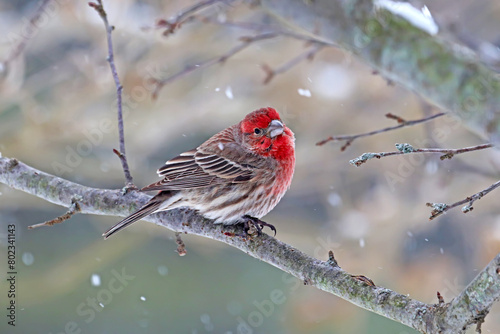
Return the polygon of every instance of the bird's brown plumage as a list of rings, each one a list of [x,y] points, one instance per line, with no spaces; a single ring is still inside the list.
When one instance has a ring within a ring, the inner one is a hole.
[[[136,221],[152,213],[184,206],[191,207],[217,223],[233,224],[239,222],[243,216],[262,217],[276,205],[289,187],[292,179],[295,162],[293,133],[281,121],[278,113],[273,108],[262,108],[247,115],[244,120],[216,134],[197,148],[183,153],[165,163],[157,172],[162,179],[143,188],[142,191],[160,191],[146,205],[117,224],[102,235],[107,237]]]

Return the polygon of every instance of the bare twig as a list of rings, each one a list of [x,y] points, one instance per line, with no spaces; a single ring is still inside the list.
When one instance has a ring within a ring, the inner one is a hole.
[[[329,250],[329,258],[327,262],[327,263],[333,267],[337,267],[340,268],[337,261],[334,256],[334,254],[332,250]]]
[[[186,8],[177,14],[174,19],[169,20],[165,19],[161,19],[156,22],[156,27],[161,29],[165,29],[162,35],[166,36],[175,32],[184,23],[194,18],[195,13],[200,10],[219,2],[226,2],[229,0],[206,0],[204,1],[200,1],[191,6]]]
[[[156,85],[155,89],[153,93],[153,99],[157,98],[158,94],[162,87],[186,75],[199,69],[208,67],[218,63],[224,63],[228,58],[245,49],[252,43],[261,40],[274,38],[278,36],[277,34],[273,33],[264,33],[251,37],[241,37],[240,39],[241,43],[231,49],[227,52],[221,56],[210,59],[198,64],[194,65],[189,65],[183,70],[165,79],[159,80],[152,79]]]
[[[351,275],[352,278],[365,284],[369,286],[376,287],[375,283],[369,278],[363,275]]]
[[[261,66],[266,74],[266,78],[264,79],[263,84],[267,84],[278,74],[284,73],[301,62],[305,60],[310,60],[321,50],[326,46],[322,44],[316,44],[308,50],[302,53],[295,57],[273,70],[269,65],[265,64]]]
[[[302,34],[298,32],[290,30],[285,30],[278,26],[269,24],[264,24],[249,22],[241,22],[226,20],[222,21],[208,17],[199,17],[200,21],[204,23],[209,23],[225,27],[232,28],[236,28],[244,30],[249,30],[255,33],[265,33],[263,32],[271,33],[271,32],[281,36],[288,37],[301,41],[309,43],[318,44],[326,46],[338,47],[337,44],[327,40],[319,38],[309,34]]]
[[[32,229],[44,226],[53,226],[54,224],[58,224],[63,222],[69,219],[75,214],[81,211],[80,207],[78,203],[79,199],[80,201],[82,200],[81,196],[74,196],[71,201],[71,205],[66,213],[49,221],[42,223],[29,226],[28,225],[28,229]]]
[[[500,186],[500,181],[496,182],[489,187],[462,200],[456,202],[452,204],[438,203],[426,203],[426,205],[433,208],[429,221],[437,217],[451,209],[456,207],[468,203],[462,208],[462,212],[465,213],[469,212],[473,210],[473,203],[489,193]]]
[[[422,149],[413,148],[410,144],[404,143],[402,144],[396,144],[397,151],[388,152],[370,153],[364,153],[360,156],[356,158],[349,161],[352,165],[358,167],[373,158],[379,159],[383,157],[391,156],[396,155],[416,153],[445,153],[439,158],[442,160],[447,159],[451,159],[454,155],[490,148],[494,146],[491,143],[457,149],[426,148],[420,148]]]
[[[429,121],[447,114],[443,112],[437,114],[420,119],[415,120],[407,121],[400,117],[389,113],[385,115],[388,118],[396,120],[399,124],[398,125],[381,129],[355,135],[331,136],[315,144],[318,146],[322,146],[330,141],[346,141],[346,143],[341,147],[341,151],[344,151],[355,139],[375,135],[381,133],[399,129],[404,127],[411,126]]]
[[[188,233],[214,239],[237,248],[250,255],[274,266],[317,288],[345,299],[356,305],[399,322],[424,333],[463,334],[468,327],[481,321],[500,297],[500,253],[495,257],[472,281],[462,293],[443,308],[438,308],[434,305],[422,303],[409,297],[379,286],[371,286],[369,281],[353,277],[337,266],[332,252],[328,261],[318,260],[270,236],[264,234],[256,238],[246,239],[233,236],[244,232],[242,226],[216,224],[190,210],[176,209],[150,216],[144,219],[177,232]],[[71,196],[79,195],[83,198],[79,202],[81,213],[92,214],[126,216],[131,210],[151,199],[148,195],[135,191],[126,196],[122,196],[120,191],[89,188],[45,173],[30,167],[18,161],[0,156],[0,182],[11,188],[21,190],[62,206],[71,206]]]
[[[33,32],[37,31],[37,25],[44,11],[47,6],[52,0],[44,0],[39,2],[39,6],[35,12],[31,17],[28,22],[29,22],[30,27],[23,30],[26,31],[32,32],[34,33],[23,34],[20,41],[12,48],[8,56],[3,62],[3,66],[8,70],[9,63],[21,55],[25,49],[29,40],[36,34]]]
[[[106,31],[108,51],[108,55],[107,60],[109,64],[116,87],[117,95],[117,103],[118,121],[119,137],[120,151],[113,150],[115,154],[117,154],[120,159],[125,176],[127,189],[134,188],[132,175],[131,174],[127,160],[125,150],[124,127],[122,109],[122,93],[123,87],[120,82],[116,67],[114,60],[114,56],[112,40],[112,32],[115,28],[109,24],[106,13],[103,6],[102,0],[97,0],[97,3],[89,2],[89,6],[96,10],[103,21]]]
[[[439,291],[437,291],[438,306],[439,305],[441,306],[445,304],[444,298],[443,297]]]
[[[181,233],[179,232],[175,232],[176,240],[176,244],[178,245],[177,250],[177,254],[178,252],[179,256],[185,256],[187,253],[184,242],[183,241],[181,237]]]

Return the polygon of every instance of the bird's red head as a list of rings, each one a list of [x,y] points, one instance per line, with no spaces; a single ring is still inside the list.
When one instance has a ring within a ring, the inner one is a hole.
[[[243,142],[249,149],[258,154],[265,156],[270,156],[279,161],[294,159],[294,134],[289,128],[285,126],[281,120],[278,112],[272,108],[268,107],[259,109],[249,114],[241,121],[240,126]]]

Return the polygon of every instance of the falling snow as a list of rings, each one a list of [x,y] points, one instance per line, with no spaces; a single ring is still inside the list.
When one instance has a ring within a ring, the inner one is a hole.
[[[364,248],[365,246],[365,242],[364,238],[360,238],[359,240],[359,244],[361,248]]]
[[[444,249],[442,248],[440,248],[440,253],[443,254],[444,254]]]
[[[200,317],[200,321],[205,324],[208,323],[210,323],[210,316],[207,314],[202,314]]]
[[[102,304],[100,301],[99,305],[103,308],[104,308],[103,302]]]
[[[207,314],[202,314],[200,317],[200,321],[204,324],[205,330],[208,332],[212,332],[214,328],[214,326],[211,321],[210,316]]]
[[[220,142],[218,143],[218,147],[221,151],[224,150],[224,144]]]
[[[342,199],[338,193],[330,193],[327,198],[328,201],[330,205],[334,206],[332,207],[337,207],[342,205]]]
[[[220,90],[219,86],[218,88],[217,86],[215,89],[215,92],[219,92]]]
[[[34,262],[34,257],[32,253],[30,252],[24,252],[22,256],[22,260],[25,265],[28,266],[32,265]],[[1,196],[1,192],[0,194]]]
[[[298,90],[298,94],[302,96],[309,97],[311,97],[311,93],[310,90],[306,89],[299,88]]]
[[[349,98],[355,91],[356,86],[355,77],[344,66],[338,65],[333,65],[326,63],[320,63],[319,69],[313,74],[313,89],[316,95],[319,95],[327,99],[338,100]]]
[[[427,174],[434,174],[438,171],[438,167],[439,167],[437,162],[435,161],[428,161],[425,166],[425,171],[426,169]]]
[[[104,172],[104,173],[109,171],[110,169],[110,168],[109,164],[105,163],[101,163],[100,168],[101,171]]]
[[[141,296],[140,298],[142,301],[146,301],[146,297],[145,296]]]
[[[229,86],[228,85],[225,91],[225,94],[228,99],[232,99],[234,98],[232,90],[233,89]]]
[[[159,265],[157,268],[158,273],[162,276],[166,276],[168,273],[168,269],[167,267],[163,265]]]
[[[94,286],[100,286],[101,284],[101,279],[99,275],[97,274],[92,274],[91,279],[91,285]]]

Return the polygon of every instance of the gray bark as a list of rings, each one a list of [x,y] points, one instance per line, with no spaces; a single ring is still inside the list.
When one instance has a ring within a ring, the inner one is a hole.
[[[332,262],[316,259],[266,234],[259,236],[244,238],[233,235],[243,233],[241,226],[214,225],[208,220],[190,210],[179,209],[148,216],[146,220],[165,227],[173,231],[198,235],[219,241],[239,249],[247,254],[270,264],[298,278],[307,284],[340,297],[358,306],[413,328],[423,333],[436,333],[451,334],[464,333],[465,329],[472,324],[481,322],[488,313],[493,303],[500,298],[500,253],[495,257],[478,275],[460,295],[447,304],[440,305],[423,303],[380,286],[372,286],[354,278]],[[123,195],[120,190],[97,189],[83,186],[37,170],[14,159],[0,157],[0,182],[11,188],[23,191],[64,207],[70,207],[75,199],[79,203],[80,213],[119,216],[125,216],[146,202],[150,197],[142,193],[133,191]]]

